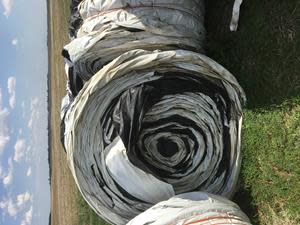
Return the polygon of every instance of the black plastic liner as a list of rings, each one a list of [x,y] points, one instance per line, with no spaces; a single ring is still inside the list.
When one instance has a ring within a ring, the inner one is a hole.
[[[110,144],[119,136],[120,136],[127,150],[128,157],[133,164],[146,172],[150,173],[159,179],[169,183],[174,182],[173,188],[180,191],[184,184],[178,183],[179,178],[178,173],[186,171],[191,166],[194,157],[198,151],[202,151],[203,156],[199,164],[204,160],[207,155],[207,150],[204,145],[201,149],[193,131],[203,135],[203,143],[207,144],[205,131],[194,121],[176,113],[167,117],[163,117],[163,112],[157,115],[155,120],[147,117],[147,112],[157,109],[163,108],[163,100],[165,96],[174,96],[174,108],[171,110],[176,110],[176,97],[181,96],[196,101],[199,93],[212,100],[220,113],[220,122],[227,125],[230,118],[230,108],[226,108],[226,101],[229,106],[230,101],[225,91],[220,87],[207,80],[189,74],[170,72],[166,73],[155,73],[160,79],[137,86],[129,89],[113,100],[100,122],[103,130],[103,136],[104,148]],[[227,176],[227,171],[230,163],[231,145],[229,137],[229,128],[225,126],[221,126],[219,132],[223,135],[222,140],[223,144],[222,149],[224,153],[220,159],[214,178],[208,182],[213,182],[218,179],[221,174]],[[164,168],[160,168],[160,164],[152,163],[161,157],[169,159],[180,151],[184,153],[177,164],[165,162]],[[189,191],[199,190],[207,183],[193,182],[200,177],[184,174],[185,179],[189,179]],[[172,140],[174,136],[181,139],[183,146],[178,146],[178,144]],[[157,145],[150,148],[146,145],[155,140]],[[160,133],[168,135],[157,138]],[[209,130],[210,124],[205,124]],[[193,142],[192,147],[189,141]],[[223,182],[226,184],[226,178]],[[208,102],[209,107],[212,107]]]
[[[80,15],[78,9],[78,5],[84,0],[71,0],[70,9],[70,13],[71,13],[69,21],[69,36],[71,39],[76,38],[78,29],[79,29],[83,22],[83,21]]]

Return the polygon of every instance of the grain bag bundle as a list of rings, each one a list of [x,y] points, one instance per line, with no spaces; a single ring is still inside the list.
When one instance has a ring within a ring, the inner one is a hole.
[[[75,96],[87,80],[106,64],[122,54],[128,51],[136,49],[153,50],[165,50],[184,49],[198,52],[202,52],[203,41],[205,37],[204,20],[204,5],[202,0],[166,0],[162,1],[136,0],[115,0],[111,1],[103,0],[85,0],[79,6],[80,17],[84,21],[77,33],[77,37],[64,47],[63,54],[66,60],[67,71],[70,82],[71,91]]]
[[[165,200],[177,194],[198,190],[202,190],[229,197],[233,194],[238,176],[240,160],[241,103],[245,101],[243,93],[233,76],[221,66],[212,60],[200,54],[182,50],[157,52],[141,50],[133,50],[122,55],[110,63],[92,77],[78,94],[67,113],[65,120],[66,128],[65,144],[72,172],[83,195],[95,211],[114,224],[122,224],[161,200]]]
[[[158,203],[126,224],[129,225],[145,225],[149,224],[154,225],[199,225],[222,224],[227,224],[250,225],[250,222],[248,218],[240,209],[236,204],[222,197],[202,192],[193,192],[191,193],[187,193],[175,196],[168,200]]]
[[[204,191],[230,198],[234,194],[240,167],[240,144],[242,113],[242,106],[245,102],[245,95],[235,78],[223,67],[211,59],[201,54],[205,31],[203,25],[204,1],[188,0],[180,1],[170,0],[160,1],[126,0],[84,0],[78,7],[83,23],[77,32],[77,37],[63,49],[63,54],[66,60],[66,72],[68,76],[68,93],[63,102],[62,109],[62,137],[71,170],[77,185],[86,201],[103,218],[113,224],[124,224],[153,205],[179,194],[197,191]]]

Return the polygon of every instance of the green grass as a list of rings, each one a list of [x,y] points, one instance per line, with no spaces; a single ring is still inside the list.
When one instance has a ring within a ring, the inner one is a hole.
[[[207,4],[207,14],[206,27],[208,31],[207,42],[207,55],[223,65],[234,74],[245,91],[248,99],[244,119],[242,144],[243,160],[240,181],[240,188],[234,199],[250,218],[253,224],[300,224],[300,0],[260,0],[244,1],[241,10],[241,15],[238,32],[229,32],[229,25],[233,1],[226,0],[222,1],[210,0]]]
[[[296,0],[260,0],[244,1],[241,10],[241,15],[238,32],[229,32],[229,25],[231,14],[233,1],[229,0],[218,1],[216,0],[207,1],[207,18],[206,22],[207,34],[207,55],[214,59],[234,74],[246,92],[248,100],[247,108],[256,108],[278,104],[294,96],[299,96],[300,91],[300,1]]]
[[[243,132],[243,160],[241,176],[241,188],[235,199],[252,220],[253,224],[300,224],[300,168],[299,164],[300,160],[300,100],[296,98],[283,103],[281,105],[257,110],[250,109],[245,111],[245,120]],[[278,222],[283,219],[282,223]]]
[[[245,112],[242,143],[243,159],[239,190],[234,199],[250,218],[253,224],[287,225],[300,224],[300,0],[260,0],[244,1],[241,10],[241,16],[238,31],[233,33],[229,31],[229,25],[233,0],[207,0],[206,24],[207,32],[207,55],[221,64],[235,75],[246,93],[248,100]],[[80,210],[78,225],[84,224],[99,225],[105,224],[87,205],[78,194],[78,206]]]
[[[87,204],[78,191],[78,195],[76,197],[77,207],[81,210],[78,210],[79,214],[78,215],[78,220],[76,225],[110,225],[99,217]]]

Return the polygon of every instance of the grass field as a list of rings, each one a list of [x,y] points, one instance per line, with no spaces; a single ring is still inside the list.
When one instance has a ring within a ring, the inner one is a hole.
[[[207,30],[207,55],[223,65],[235,75],[247,94],[248,101],[245,111],[245,116],[243,128],[243,141],[242,145],[243,159],[239,190],[234,199],[242,208],[250,218],[253,224],[292,225],[300,224],[300,0],[259,0],[245,1],[242,6],[240,22],[238,31],[234,33],[229,31],[229,24],[233,0],[207,0],[206,26]],[[100,225],[104,224],[90,209],[81,197],[78,192],[66,164],[66,158],[59,140],[59,110],[61,97],[65,94],[65,81],[62,58],[60,54],[63,45],[68,42],[67,33],[67,24],[69,0],[51,0],[49,4],[51,37],[49,46],[51,69],[51,161],[52,175],[51,180],[52,206],[51,220],[53,225]]]
[[[283,1],[279,0],[259,0],[245,1],[241,9],[240,27],[236,33],[231,33],[228,28],[231,7],[233,1],[226,0],[222,1],[210,0],[207,4],[207,55],[219,62],[234,74],[245,91],[248,99],[245,111],[242,146],[243,158],[240,187],[235,199],[248,215],[254,224],[300,224],[300,1],[296,0]]]

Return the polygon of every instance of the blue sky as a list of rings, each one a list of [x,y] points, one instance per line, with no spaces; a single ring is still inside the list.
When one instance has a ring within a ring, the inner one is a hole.
[[[48,224],[50,208],[50,192],[48,179],[49,175],[48,161],[47,104],[47,75],[48,71],[47,34],[47,19],[46,0],[0,0],[0,123],[0,224],[7,225],[39,225]]]

